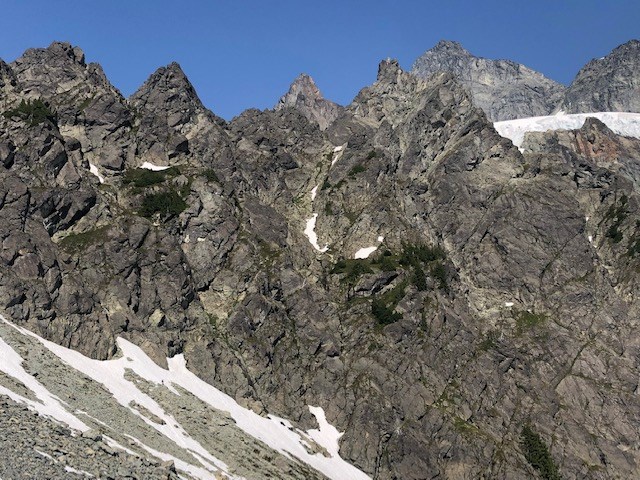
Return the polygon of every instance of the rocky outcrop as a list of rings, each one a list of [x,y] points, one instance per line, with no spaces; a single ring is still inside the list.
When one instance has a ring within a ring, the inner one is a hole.
[[[640,112],[640,41],[632,40],[617,47],[608,55],[602,58],[592,60],[580,70],[576,77],[565,93],[563,100],[558,108],[568,113],[582,113],[606,111]]]
[[[274,108],[277,111],[286,108],[295,108],[309,120],[318,123],[321,130],[325,130],[341,113],[342,107],[328,100],[324,99],[312,78],[308,75],[300,74],[291,85],[289,90],[278,102]]]
[[[483,109],[491,121],[497,121],[536,116],[547,115],[554,109],[562,97],[564,86],[523,65],[507,60],[492,60],[474,56],[456,42],[442,40],[415,61],[411,70],[413,74],[425,78],[437,72],[451,72],[470,93],[475,105]]]
[[[324,127],[304,109],[311,104],[294,94],[292,107],[246,111],[227,124],[206,111],[177,64],[161,69],[128,101],[117,99],[132,126],[115,122],[113,128],[62,113],[34,124],[18,115],[0,116],[0,238],[4,244],[0,268],[0,305],[8,317],[50,339],[99,359],[114,355],[116,336],[129,338],[162,364],[165,356],[183,352],[191,370],[256,411],[291,418],[304,430],[317,427],[307,405],[323,406],[329,421],[341,431],[340,454],[375,478],[530,478],[536,474],[527,445],[544,455],[544,464],[568,478],[634,478],[640,470],[634,427],[640,420],[637,386],[637,272],[640,238],[636,223],[640,201],[637,193],[639,140],[617,136],[596,121],[589,121],[577,132],[528,133],[520,151],[496,132],[474,96],[450,71],[421,78],[403,71],[394,59],[380,63],[377,80]],[[520,72],[523,83],[536,78],[537,99],[556,88],[519,66],[475,60],[455,45],[442,44],[432,57],[453,48],[454,65],[476,65],[505,80]],[[61,75],[72,86],[89,74],[75,48],[57,45],[48,55],[65,67],[44,69],[42,76]],[[101,184],[86,166],[94,151],[86,142],[95,135],[125,159]],[[27,78],[38,86],[40,71],[23,62],[16,74],[19,89]],[[175,168],[153,173],[134,167],[152,159]],[[56,105],[60,94],[40,87],[42,99]],[[31,93],[19,90],[8,97],[13,106]],[[319,247],[310,244],[309,219]],[[70,125],[85,134],[71,137]],[[495,106],[495,116],[509,111]]]
[[[209,143],[214,142],[218,145],[225,142],[225,135],[221,128],[225,121],[214,115],[203,106],[192,85],[178,64],[174,62],[166,67],[159,68],[128,100],[138,116],[136,137],[137,143],[137,157],[141,160],[160,165],[167,165],[181,161],[180,156],[189,153],[190,149],[195,148],[195,153],[201,156],[211,154],[196,147],[198,140],[194,137],[206,137]]]

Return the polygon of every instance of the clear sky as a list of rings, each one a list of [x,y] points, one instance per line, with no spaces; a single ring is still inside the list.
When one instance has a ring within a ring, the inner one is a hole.
[[[4,0],[0,8],[0,58],[13,62],[26,48],[47,46],[54,40],[67,41],[82,48],[88,61],[100,62],[111,82],[127,96],[134,92],[156,68],[174,61],[179,62],[207,107],[227,120],[248,108],[271,108],[299,73],[306,72],[314,78],[325,97],[347,105],[360,89],[374,82],[379,61],[388,57],[397,58],[404,69],[409,69],[416,57],[442,39],[457,40],[473,54],[490,58],[507,58],[522,63],[560,82],[569,83],[581,67],[592,58],[604,56],[614,47],[633,38],[640,38],[640,0],[370,0],[366,1],[306,0],[108,0]]]

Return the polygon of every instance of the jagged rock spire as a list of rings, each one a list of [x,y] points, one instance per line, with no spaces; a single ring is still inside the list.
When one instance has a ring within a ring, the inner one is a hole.
[[[129,99],[132,105],[139,109],[155,112],[164,111],[169,117],[179,113],[183,113],[175,118],[176,124],[185,122],[197,112],[205,109],[193,86],[178,63],[173,62],[165,67],[158,68],[136,92]]]
[[[330,123],[338,117],[342,109],[340,106],[324,98],[312,78],[308,75],[303,73],[298,76],[291,85],[289,91],[283,96],[280,99],[274,108],[277,111],[287,108],[293,108],[297,110],[310,120],[317,122],[322,130],[326,129]]]

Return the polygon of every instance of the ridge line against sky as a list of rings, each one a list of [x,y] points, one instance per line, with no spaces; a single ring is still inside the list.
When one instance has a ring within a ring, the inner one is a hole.
[[[318,3],[273,0],[269,2],[251,0],[234,2],[195,0],[179,2],[141,0],[129,3],[119,0],[95,4],[79,0],[44,1],[4,0],[0,17],[0,58],[8,62],[15,60],[28,48],[48,46],[52,41],[64,41],[83,48],[88,62],[101,63],[109,80],[128,97],[158,68],[175,61],[180,64],[206,106],[219,116],[229,119],[248,108],[272,108],[297,75],[304,72],[313,77],[324,97],[344,105],[350,103],[360,89],[375,82],[378,62],[387,57],[397,58],[404,69],[409,70],[415,59],[442,39],[458,41],[473,55],[493,59],[509,59],[525,65],[567,85],[588,60],[607,55],[613,48],[633,38],[640,38],[640,2],[633,0],[606,2],[591,0],[487,1],[455,0],[444,2],[410,0],[365,2],[349,0],[329,0]]]

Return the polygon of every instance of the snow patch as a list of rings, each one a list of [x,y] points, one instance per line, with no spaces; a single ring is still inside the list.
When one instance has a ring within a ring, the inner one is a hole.
[[[510,308],[514,306],[514,302],[505,302],[505,307]]]
[[[332,160],[331,165],[332,166],[341,158],[344,153],[344,150],[346,146],[346,143],[345,145],[339,146],[334,148],[333,152],[333,156]]]
[[[593,237],[590,235],[589,234],[588,239],[589,243],[593,243]]]
[[[371,246],[373,247],[368,247],[359,249],[354,255],[354,259],[365,259],[369,257],[373,252],[377,250],[378,246]]]
[[[55,462],[55,459],[50,455],[37,449],[34,449],[34,450],[37,454],[54,462]]]
[[[308,237],[309,241],[314,248],[321,253],[327,252],[328,248],[328,244],[321,248],[318,244],[318,238],[315,232],[315,227],[318,214],[314,213],[311,218],[307,219],[306,223],[306,227],[303,233]]]
[[[339,456],[339,439],[345,432],[340,432],[326,420],[326,416],[324,410],[320,407],[308,406],[309,410],[316,418],[319,425],[319,429],[312,429],[307,431],[307,434],[319,445],[326,449],[332,458]]]
[[[384,238],[384,236],[378,236],[377,241],[379,242],[383,242]]]
[[[66,472],[71,473],[78,475],[83,476],[90,478],[94,478],[94,475],[82,470],[75,469],[67,465],[64,468]]]
[[[599,112],[575,114],[566,114],[560,112],[556,115],[525,118],[498,122],[494,122],[494,127],[501,136],[511,139],[515,146],[521,147],[526,132],[542,132],[550,130],[571,130],[581,128],[587,118],[592,117],[599,119],[616,134],[633,137],[640,138],[640,113],[618,112]]]
[[[174,386],[179,386],[217,410],[228,412],[241,430],[289,458],[293,456],[332,479],[339,480],[363,480],[371,478],[338,456],[338,440],[341,434],[326,421],[323,410],[319,407],[310,407],[310,411],[317,417],[320,428],[306,433],[294,428],[289,421],[272,416],[266,418],[240,406],[229,396],[199,378],[187,369],[186,362],[182,354],[167,359],[168,371],[157,365],[137,346],[121,338],[117,338],[117,345],[123,356],[113,360],[98,361],[44,339],[25,329],[12,324],[0,315],[0,319],[24,335],[37,339],[42,345],[68,365],[105,386],[118,402],[180,447],[190,452],[196,462],[191,464],[165,453],[154,450],[135,437],[128,438],[159,459],[174,460],[177,468],[198,479],[211,479],[220,473],[217,468],[221,469],[225,475],[229,475],[225,464],[216,459],[186,432],[171,415],[167,414],[153,399],[138,389],[135,383],[124,378],[127,369],[149,382],[167,387],[173,394],[180,395]],[[39,392],[34,378],[29,376],[20,366],[22,359],[0,338],[0,369],[9,370],[38,395],[47,398],[47,393]],[[305,447],[307,438],[312,438],[329,452],[332,457],[327,457],[320,453],[310,454]],[[164,421],[166,425],[160,425],[148,419],[136,410],[129,408],[133,401]],[[72,415],[65,423],[76,423],[79,429],[89,429]],[[108,444],[121,449],[127,450],[112,439],[104,437]]]
[[[311,191],[311,199],[312,201],[315,200],[317,193],[317,191],[319,187],[319,185],[316,185]]]
[[[155,171],[162,171],[171,168],[170,166],[159,166],[145,161],[140,167],[140,168]]]
[[[26,372],[22,366],[23,360],[19,354],[0,337],[0,371],[20,382],[37,397],[38,401],[34,401],[17,394],[0,385],[0,394],[5,395],[17,402],[25,404],[32,410],[43,416],[51,418],[68,426],[73,429],[85,432],[90,428],[66,409],[59,398],[52,394],[30,374]],[[5,319],[0,316],[1,321]]]
[[[96,176],[101,184],[106,182],[104,178],[99,172],[98,167],[91,163],[89,163],[89,172]]]

